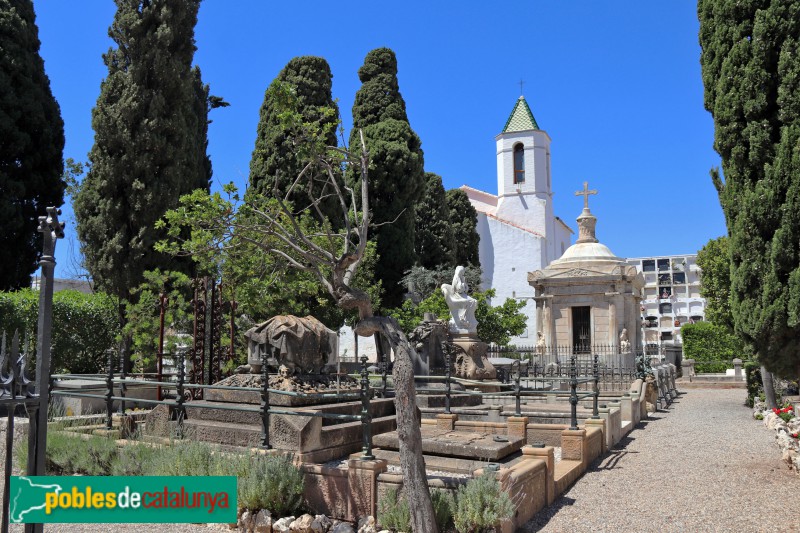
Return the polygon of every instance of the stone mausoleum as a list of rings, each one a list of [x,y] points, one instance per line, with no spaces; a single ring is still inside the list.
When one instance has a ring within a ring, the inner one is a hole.
[[[561,257],[542,269],[528,273],[528,282],[534,290],[537,313],[537,334],[541,333],[539,345],[548,349],[567,348],[574,353],[588,353],[599,347],[601,353],[609,354],[630,353],[632,347],[641,347],[641,326],[640,309],[644,279],[637,269],[612,253],[610,249],[598,241],[595,232],[597,220],[588,208],[588,195],[597,193],[584,184],[584,190],[575,194],[584,195],[584,209],[578,218],[579,238]]]

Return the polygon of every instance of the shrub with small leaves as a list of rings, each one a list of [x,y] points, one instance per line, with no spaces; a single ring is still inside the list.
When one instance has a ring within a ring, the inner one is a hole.
[[[435,489],[431,493],[431,498],[438,530],[444,532],[449,530],[453,523],[453,517],[455,505],[455,499],[450,491]]]
[[[291,516],[303,506],[304,476],[301,470],[293,464],[292,459],[286,456],[272,456],[254,455],[249,458],[247,469],[239,476],[239,507],[251,509],[266,509],[278,516]]]
[[[482,475],[472,479],[458,490],[456,497],[456,503],[454,517],[454,524],[459,533],[477,533],[491,531],[501,520],[509,518],[514,514],[514,506],[508,494],[502,490],[493,472],[486,472]]]
[[[407,500],[398,497],[398,490],[395,488],[391,488],[380,498],[378,506],[378,520],[382,527],[397,532],[407,532],[411,531],[411,516]]]

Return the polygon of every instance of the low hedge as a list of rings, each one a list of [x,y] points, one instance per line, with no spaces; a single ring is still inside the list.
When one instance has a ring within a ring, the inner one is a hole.
[[[54,293],[53,300],[52,335],[51,339],[52,373],[94,373],[102,370],[105,365],[105,351],[115,346],[119,330],[117,304],[110,296],[101,293],[87,294],[72,290],[65,290]],[[31,289],[24,289],[19,291],[9,292],[0,292],[0,336],[5,331],[9,339],[17,331],[30,342],[32,355],[35,347],[39,301],[39,292]]]
[[[709,322],[700,322],[692,324],[684,324],[681,328],[681,334],[683,341],[683,359],[694,359],[696,363],[695,368],[696,373],[717,373],[724,372],[729,366],[729,361],[736,358],[746,359],[744,345],[739,338],[732,334],[725,328]]]

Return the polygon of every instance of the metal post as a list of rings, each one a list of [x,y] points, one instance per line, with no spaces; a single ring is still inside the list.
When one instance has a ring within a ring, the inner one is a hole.
[[[120,351],[118,362],[119,360],[120,377],[122,380],[126,380],[127,375],[125,367],[125,355],[126,351],[123,344]],[[127,390],[126,383],[125,385],[124,381],[119,384],[119,393],[121,398],[125,398]],[[125,416],[126,404],[125,400],[121,400],[119,404],[119,413],[121,416]],[[161,400],[160,393],[158,399]]]
[[[521,415],[521,399],[520,395],[521,387],[521,362],[517,359],[512,365],[512,369],[515,362],[516,364],[515,385],[516,405],[515,416],[520,417]]]
[[[261,448],[270,449],[269,438],[270,412],[269,414],[269,382],[268,363],[267,350],[261,351],[262,373],[261,404],[260,403],[262,424],[261,441]],[[277,358],[279,349],[276,348],[276,360]]]
[[[592,419],[599,419],[598,403],[599,399],[599,373],[598,354],[595,352],[593,365],[594,381],[594,393],[593,408],[593,412]]]
[[[382,397],[385,398],[387,397],[387,377],[389,360],[389,355],[387,351],[381,349],[382,369]],[[376,340],[378,337],[376,334]]]
[[[17,372],[18,366],[14,364],[17,354],[19,343],[19,338],[18,331],[15,331],[10,351],[11,355],[11,382],[10,392],[12,401],[7,406],[8,411],[6,433],[6,449],[4,479],[2,529],[2,533],[8,533],[9,529],[10,485],[10,480],[13,466],[13,457],[14,417],[17,405],[13,400],[15,400],[19,377]],[[5,370],[6,358],[5,348],[6,335],[4,331],[2,338],[2,346],[0,349],[3,357],[0,361],[0,371]]]
[[[578,401],[577,392],[577,378],[576,357],[573,353],[570,358],[570,393],[571,415],[571,423],[570,430],[578,430],[577,415],[577,405]]]
[[[235,324],[235,313],[238,307],[238,303],[233,298],[230,302],[230,310],[229,333],[229,361],[235,360],[235,333],[236,329]]]
[[[58,220],[61,210],[54,207],[47,207],[47,216],[40,216],[38,230],[43,236],[43,253],[40,259],[42,271],[39,289],[40,293],[37,329],[37,344],[35,390],[39,397],[38,405],[35,414],[31,414],[30,421],[27,475],[45,475],[45,451],[47,435],[47,423],[49,399],[48,383],[50,379],[51,357],[52,307],[55,261],[54,255],[57,239],[64,237],[64,224]],[[43,532],[43,524],[26,524],[25,532]]]
[[[362,355],[361,360],[362,365],[361,372],[361,391],[362,411],[361,415],[363,443],[363,460],[371,460],[375,458],[372,453],[371,430],[371,420],[369,394],[369,374],[367,368],[367,357]]]
[[[183,428],[183,424],[185,417],[185,409],[184,405],[185,401],[184,393],[185,375],[185,358],[183,353],[178,354],[178,374],[176,408],[176,438],[181,439],[184,437]]]
[[[161,292],[159,296],[160,317],[159,322],[159,336],[158,345],[157,368],[157,380],[159,383],[163,381],[163,366],[164,344],[165,316],[168,305],[168,298],[165,293]],[[157,399],[162,401],[162,388],[160,384],[157,387]]]
[[[445,360],[446,366],[446,371],[445,375],[446,379],[445,400],[445,414],[451,414],[451,351],[448,345],[444,343]]]
[[[113,390],[114,368],[114,355],[113,351],[109,351],[108,354],[106,378],[106,386],[107,388],[105,397],[106,409],[106,429],[111,430],[113,426],[112,416],[113,412]]]

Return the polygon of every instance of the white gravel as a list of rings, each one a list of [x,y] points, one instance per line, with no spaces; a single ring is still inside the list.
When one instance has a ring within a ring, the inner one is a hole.
[[[800,531],[795,497],[800,491],[800,478],[783,464],[773,433],[752,418],[752,411],[743,405],[745,389],[692,389],[683,394],[666,412],[660,412],[623,440],[624,447],[614,450],[590,467],[589,471],[549,507],[539,512],[521,531],[569,532],[686,532],[709,531],[751,532],[764,531]]]

